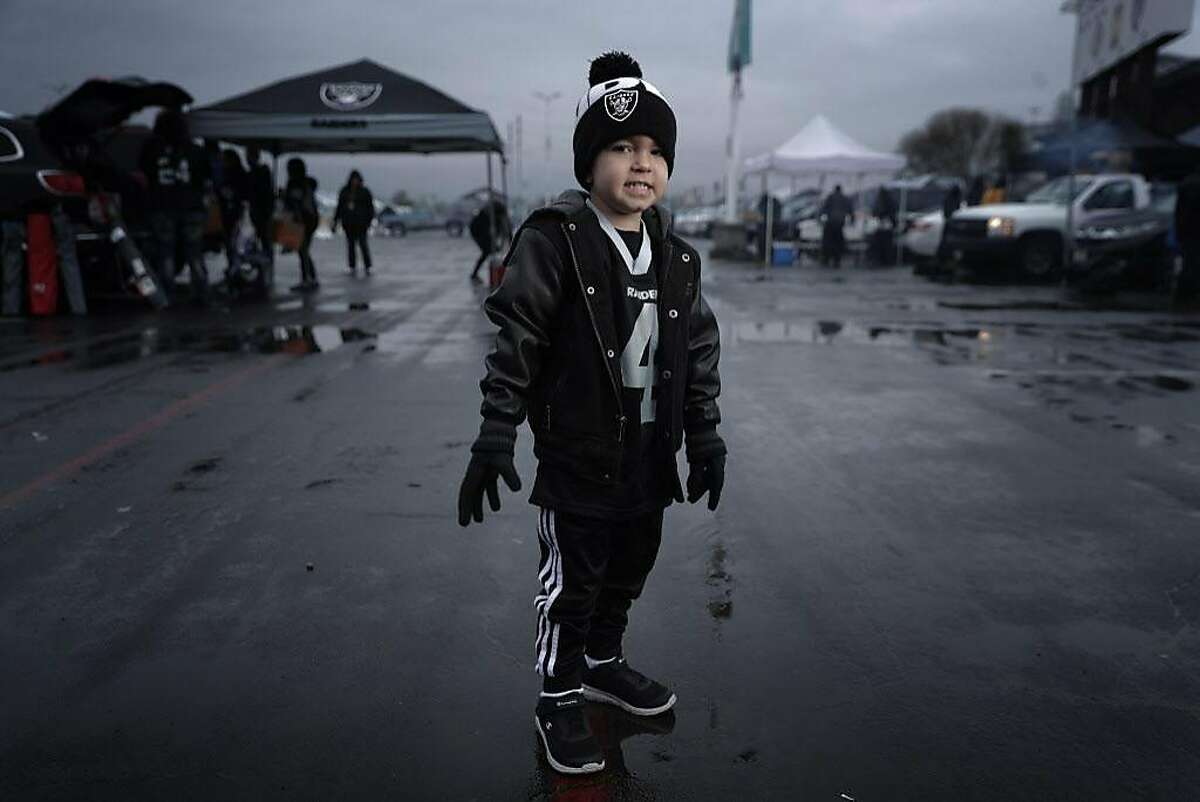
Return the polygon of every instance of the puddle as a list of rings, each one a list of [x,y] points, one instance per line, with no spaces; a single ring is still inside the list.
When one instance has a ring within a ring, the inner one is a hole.
[[[313,307],[316,311],[326,313],[335,313],[367,311],[377,311],[390,312],[401,311],[412,306],[395,300],[381,299],[369,300],[360,300],[316,303]]]
[[[344,344],[374,338],[375,334],[357,328],[329,326],[285,326],[261,327],[240,331],[165,331],[152,327],[133,334],[67,349],[56,349],[34,357],[0,364],[0,372],[68,362],[81,369],[96,369],[129,363],[161,354],[174,353],[289,353],[298,355],[329,352]]]
[[[867,325],[849,322],[829,320],[819,320],[814,322],[753,322],[736,324],[731,331],[733,342],[767,343],[805,342],[831,344],[835,342],[850,342],[856,344],[897,345],[937,345],[944,346],[962,342],[988,343],[994,336],[991,330],[972,327],[941,327],[924,323],[910,324]]]

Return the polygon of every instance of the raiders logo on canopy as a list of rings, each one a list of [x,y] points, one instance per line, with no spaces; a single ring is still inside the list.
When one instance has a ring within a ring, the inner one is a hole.
[[[604,100],[605,111],[610,118],[617,122],[623,122],[632,114],[637,105],[638,99],[638,90],[618,90],[605,95]]]
[[[321,85],[319,94],[322,102],[330,108],[341,111],[348,111],[362,109],[372,104],[378,99],[382,91],[382,84],[376,83],[344,82],[346,83],[325,83]]]

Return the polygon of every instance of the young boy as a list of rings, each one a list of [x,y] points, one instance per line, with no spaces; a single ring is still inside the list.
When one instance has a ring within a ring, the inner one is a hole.
[[[689,465],[688,498],[693,503],[707,493],[709,510],[717,508],[724,480],[725,446],[717,432],[719,335],[715,318],[700,292],[700,261],[697,252],[671,232],[669,217],[655,203],[664,197],[675,154],[676,122],[669,104],[627,54],[609,52],[591,62],[589,89],[579,103],[573,141],[575,176],[589,192],[567,191],[549,206],[534,212],[522,226],[507,257],[505,277],[484,308],[499,329],[483,382],[483,421],[459,495],[459,523],[482,522],[485,490],[492,510],[500,510],[498,477],[516,492],[521,486],[512,461],[517,426],[528,418],[539,465],[530,501],[539,508],[541,592],[537,596],[536,669],[544,680],[534,719],[550,765],[562,773],[586,773],[603,769],[604,761],[583,712],[584,699],[612,704],[636,715],[657,715],[674,706],[675,694],[627,665],[621,646],[630,606],[640,594],[659,548],[664,507],[684,499],[674,455],[685,442]]]

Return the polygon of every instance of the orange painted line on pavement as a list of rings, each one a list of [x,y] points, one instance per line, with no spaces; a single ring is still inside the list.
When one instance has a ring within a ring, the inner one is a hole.
[[[42,475],[23,486],[0,496],[0,508],[14,506],[42,488],[71,476],[113,452],[163,427],[181,415],[231,389],[253,376],[282,363],[281,359],[271,358],[245,368],[192,394],[169,405],[151,417]]]

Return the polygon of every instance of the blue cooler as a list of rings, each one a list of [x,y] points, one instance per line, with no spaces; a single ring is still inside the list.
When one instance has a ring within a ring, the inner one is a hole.
[[[792,266],[795,261],[795,249],[791,244],[783,243],[773,243],[773,248],[771,264],[774,266]]]

